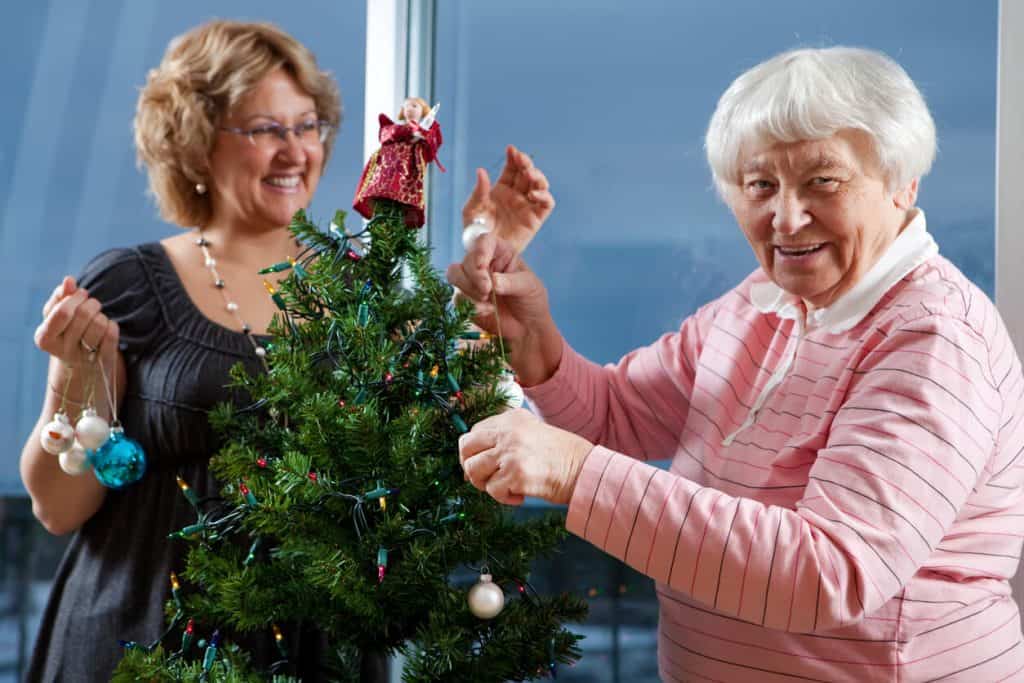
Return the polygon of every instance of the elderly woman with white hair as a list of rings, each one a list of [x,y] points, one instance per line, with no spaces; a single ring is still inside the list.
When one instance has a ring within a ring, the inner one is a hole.
[[[604,368],[582,358],[565,342],[552,319],[544,286],[509,246],[490,234],[476,239],[462,263],[449,267],[449,279],[477,303],[478,324],[504,336],[512,364],[544,422],[521,410],[478,422],[459,444],[467,478],[500,501],[516,505],[529,495],[568,505],[567,528],[655,580],[660,603],[659,654],[661,677],[673,681],[993,681],[1024,680],[1020,618],[1009,584],[1021,559],[1024,387],[1018,355],[992,302],[938,251],[916,202],[919,179],[929,171],[935,152],[935,128],[921,93],[901,67],[876,51],[836,47],[785,52],[743,73],[724,93],[708,127],[706,145],[714,180],[760,262],[760,268],[722,297],[701,307],[674,332]],[[644,461],[672,458],[667,472]]]

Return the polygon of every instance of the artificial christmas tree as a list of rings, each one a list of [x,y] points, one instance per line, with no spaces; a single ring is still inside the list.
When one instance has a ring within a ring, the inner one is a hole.
[[[372,219],[358,236],[345,233],[341,211],[324,234],[300,212],[289,228],[308,247],[300,260],[270,265],[266,272],[289,273],[286,279],[267,288],[281,310],[266,346],[267,374],[252,377],[237,367],[233,381],[252,398],[247,408],[220,407],[210,418],[228,443],[211,462],[211,469],[224,484],[219,498],[201,501],[183,484],[182,491],[196,509],[197,521],[173,535],[191,544],[187,566],[172,581],[168,631],[153,645],[129,643],[114,680],[192,681],[319,680],[353,681],[371,678],[383,655],[400,652],[405,656],[404,681],[506,681],[554,675],[557,664],[578,658],[577,637],[562,625],[585,617],[583,601],[570,596],[543,597],[532,591],[527,579],[532,559],[553,549],[565,532],[559,516],[524,523],[464,481],[457,454],[457,439],[476,421],[503,410],[508,397],[499,387],[504,362],[497,344],[471,342],[469,304],[451,305],[452,288],[437,276],[407,219],[407,205],[377,198]],[[287,630],[313,631],[326,644],[316,662],[298,660],[289,655]],[[260,637],[279,643],[280,659],[262,671],[250,664],[243,645]]]

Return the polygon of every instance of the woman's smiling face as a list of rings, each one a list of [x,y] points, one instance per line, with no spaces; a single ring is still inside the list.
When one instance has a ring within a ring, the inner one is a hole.
[[[317,187],[323,167],[324,149],[318,138],[300,140],[293,131],[285,134],[285,141],[270,133],[249,137],[222,131],[218,135],[210,157],[211,195],[213,210],[211,225],[236,223],[251,229],[281,228],[289,223],[295,211],[308,206]],[[238,102],[220,125],[250,130],[274,124],[291,127],[318,120],[314,101],[283,68],[268,74]]]
[[[908,221],[908,213],[916,200],[917,180],[896,191],[890,191],[877,159],[871,137],[862,131],[843,130],[827,138],[789,143],[768,141],[743,147],[740,182],[729,186],[725,197],[765,273],[780,287],[817,308],[826,307],[852,288],[885,252]]]

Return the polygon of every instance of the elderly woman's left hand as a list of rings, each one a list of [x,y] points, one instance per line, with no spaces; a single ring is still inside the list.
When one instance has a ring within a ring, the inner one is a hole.
[[[485,169],[477,169],[477,181],[473,192],[467,200],[462,211],[464,225],[470,225],[476,218],[482,218],[494,229],[497,236],[513,244],[517,252],[522,252],[539,230],[554,208],[555,202],[544,174],[534,165],[528,156],[509,144],[506,150],[505,165],[497,182],[493,186]]]
[[[546,424],[526,410],[518,409],[488,418],[478,423],[459,439],[459,456],[467,478],[476,488],[486,492],[502,504],[520,505],[526,496],[541,498],[553,503],[566,504],[570,501],[580,472],[593,444],[578,435]]]

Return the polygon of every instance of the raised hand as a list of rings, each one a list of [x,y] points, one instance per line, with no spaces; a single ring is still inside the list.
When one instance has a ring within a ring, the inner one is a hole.
[[[517,253],[522,252],[539,230],[555,206],[555,202],[544,174],[535,166],[527,155],[510,145],[506,150],[505,165],[497,182],[492,186],[488,173],[482,168],[477,169],[477,180],[474,190],[464,205],[462,215],[464,225],[469,225],[478,217],[484,219],[493,229],[497,236],[511,243]]]
[[[85,289],[78,287],[74,279],[68,276],[56,287],[42,308],[43,320],[35,332],[34,339],[36,346],[69,366],[79,366],[93,353],[101,352],[104,358],[112,357],[117,350],[119,331],[117,324],[101,312],[101,304],[97,299],[90,297]]]

